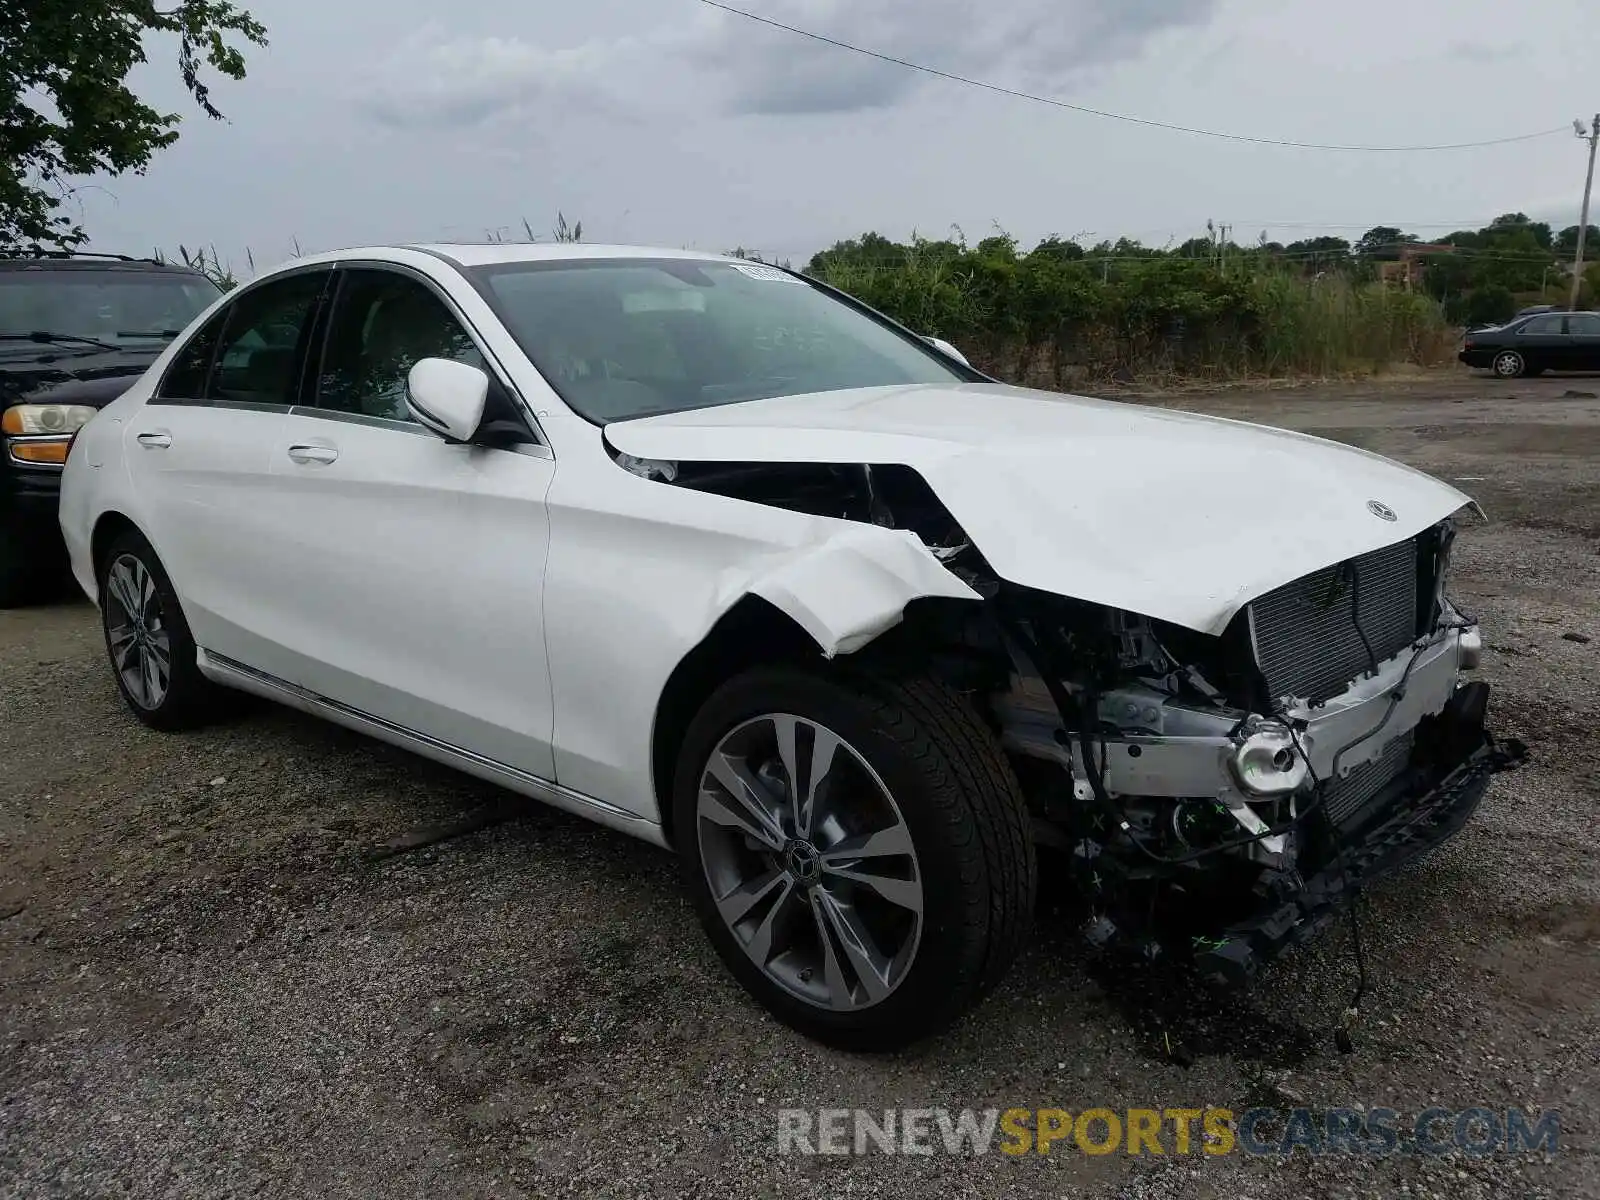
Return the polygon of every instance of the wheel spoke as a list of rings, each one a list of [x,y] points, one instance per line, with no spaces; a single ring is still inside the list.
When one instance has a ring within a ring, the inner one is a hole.
[[[830,731],[819,726],[813,726],[813,740],[810,768],[801,809],[804,815],[803,836],[809,837],[827,815],[831,776],[837,752],[842,743],[838,737]]]
[[[824,864],[822,868],[825,888],[830,878],[843,879],[870,889],[890,903],[913,912],[921,913],[923,908],[922,888],[917,880],[899,878],[856,867],[841,867]]]
[[[151,635],[148,644],[148,648],[161,671],[164,683],[166,678],[170,673],[170,643],[165,633],[156,633]]]
[[[135,622],[140,614],[140,608],[134,593],[133,583],[126,560],[118,560],[108,577],[108,587],[130,622]]]
[[[146,646],[146,652],[154,685],[153,698],[157,702],[164,697],[170,681],[170,659],[154,642]]]
[[[108,646],[113,662],[119,671],[128,668],[130,653],[136,641],[133,631],[128,626],[116,626],[107,629]]]
[[[781,827],[765,797],[765,790],[745,765],[734,761],[719,750],[713,755],[708,767],[709,773],[724,790],[726,797],[702,785],[701,804],[703,814],[718,823],[740,829],[771,850],[781,850],[786,842]]]
[[[825,924],[831,929],[854,974],[872,1002],[882,999],[889,992],[888,977],[891,963],[877,948],[870,934],[852,909],[839,903],[826,891],[819,889],[813,892],[817,908]]]
[[[162,692],[155,661],[147,646],[140,651],[140,667],[146,704],[152,707],[159,702]]]
[[[820,857],[824,869],[834,868],[843,863],[861,859],[913,855],[914,851],[909,831],[902,820],[889,828],[845,839],[820,851]]]
[[[789,791],[789,798],[793,808],[792,817],[795,827],[796,836],[805,838],[808,830],[808,810],[802,796],[802,786],[798,768],[798,753],[797,736],[799,719],[791,715],[781,714],[772,718],[780,761],[784,770]]]
[[[148,625],[159,620],[159,606],[153,576],[141,566],[136,574],[140,588],[139,594],[140,610]]]
[[[829,1006],[835,1009],[847,1009],[853,1006],[850,987],[845,977],[828,919],[823,915],[820,891],[814,890],[811,894],[810,906],[818,938],[823,961],[824,981],[828,994]]]
[[[730,926],[736,924],[747,916],[751,910],[768,898],[781,886],[785,894],[793,885],[786,871],[774,869],[764,875],[737,885],[715,901],[720,913]],[[784,899],[780,896],[779,903]]]
[[[129,668],[124,674],[124,678],[134,699],[143,707],[149,708],[145,670],[146,657],[142,646],[136,645]]]
[[[785,911],[794,892],[794,882],[785,874],[781,874],[777,883],[781,889],[776,899],[761,919],[746,945],[747,952],[758,965],[766,968],[773,955],[773,945],[777,922],[781,914]]]

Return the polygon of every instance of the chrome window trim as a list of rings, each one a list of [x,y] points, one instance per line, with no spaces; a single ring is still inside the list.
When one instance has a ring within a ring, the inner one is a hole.
[[[295,405],[287,409],[289,415],[373,428],[436,440],[440,439],[440,434],[421,423],[321,408],[308,405]],[[554,455],[547,444],[540,442],[504,447],[491,447],[475,446],[474,449],[518,453],[530,457],[553,460]]]
[[[222,301],[195,330],[172,354],[144,404],[160,406],[220,407],[229,404],[249,410],[255,402],[220,401],[200,398],[165,395],[166,383],[184,353],[207,329],[215,320],[222,319],[222,330],[226,330],[228,318],[242,298],[273,283],[304,274],[321,272],[327,275],[316,303],[320,304],[325,296],[327,284],[335,275],[335,266],[325,261],[294,266],[238,286],[223,294]],[[256,411],[288,410],[288,404],[255,407]],[[216,348],[212,350],[211,366],[214,371],[216,363]],[[313,311],[309,318],[315,323],[318,315]]]

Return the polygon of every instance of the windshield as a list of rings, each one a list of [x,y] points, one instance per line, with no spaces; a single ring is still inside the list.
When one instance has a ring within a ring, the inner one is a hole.
[[[134,347],[154,341],[167,342],[220,294],[217,286],[196,275],[130,270],[89,270],[76,269],[0,271],[0,339],[13,340],[35,334]]]
[[[510,264],[476,269],[513,336],[555,389],[579,414],[597,423],[779,396],[888,385],[961,383],[972,379],[936,352],[794,276],[761,264],[671,259],[616,259]]]

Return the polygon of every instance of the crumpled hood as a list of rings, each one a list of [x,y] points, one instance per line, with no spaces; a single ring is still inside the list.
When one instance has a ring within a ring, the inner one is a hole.
[[[987,384],[871,388],[768,399],[612,423],[604,434],[615,449],[640,458],[681,461],[903,464],[922,476],[1000,577],[1017,584],[1145,615],[1216,635],[1251,600],[1310,572],[1415,535],[1471,502],[1470,497],[1424,473],[1368,452],[1315,437],[1242,422],[1130,404]]]

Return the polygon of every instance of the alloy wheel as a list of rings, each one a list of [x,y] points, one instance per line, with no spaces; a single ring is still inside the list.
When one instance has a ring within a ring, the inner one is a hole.
[[[1505,352],[1497,357],[1494,364],[1495,373],[1503,377],[1514,377],[1520,375],[1523,370],[1523,361],[1520,355],[1513,352]]]
[[[725,735],[710,754],[698,788],[696,828],[702,868],[718,912],[745,954],[773,981],[798,998],[821,1009],[842,1011],[866,1009],[886,999],[904,980],[916,956],[923,923],[924,893],[910,830],[887,787],[862,755],[833,731],[793,714],[768,714],[743,722]]]
[[[145,711],[159,708],[166,696],[171,682],[171,642],[154,579],[144,564],[133,554],[121,554],[113,561],[106,575],[105,602],[107,642],[113,665],[129,697]]]

